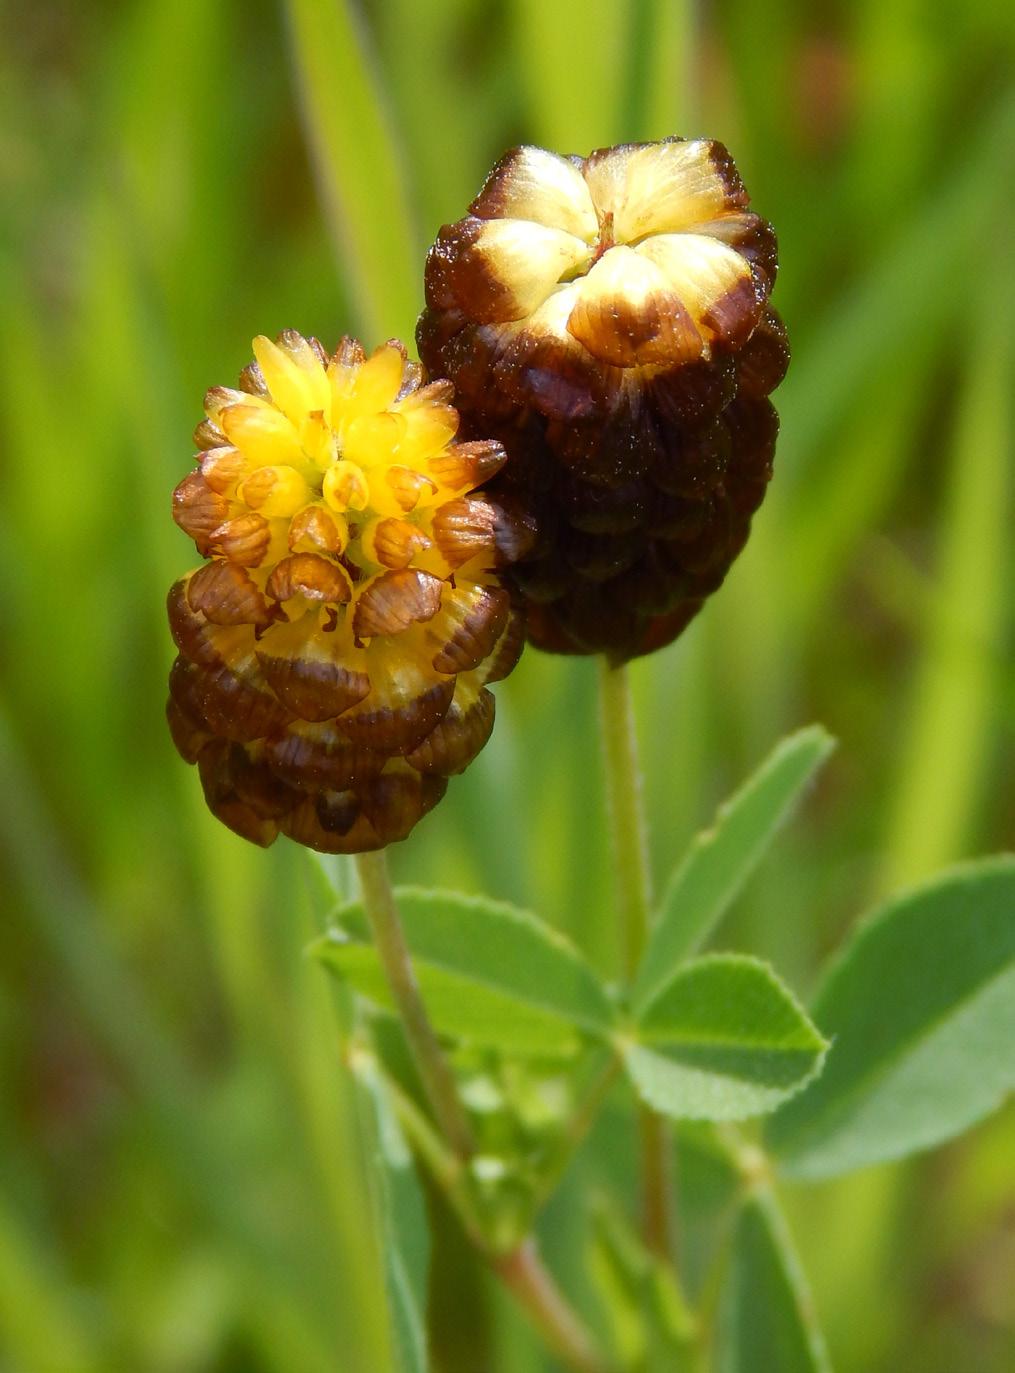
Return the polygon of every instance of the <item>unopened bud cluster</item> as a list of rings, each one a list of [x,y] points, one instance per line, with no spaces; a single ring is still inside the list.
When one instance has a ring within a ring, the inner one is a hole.
[[[239,389],[215,387],[206,395],[206,418],[197,429],[198,464],[174,493],[174,517],[207,561],[171,588],[169,622],[180,653],[171,673],[169,715],[174,740],[184,758],[197,764],[209,806],[223,823],[262,846],[281,832],[319,851],[363,851],[403,838],[481,748],[493,725],[494,701],[486,686],[510,672],[521,649],[523,631],[497,567],[523,550],[529,531],[475,489],[504,463],[504,451],[497,441],[459,442],[450,381],[423,384],[421,369],[393,342],[370,355],[348,338],[330,357],[316,340],[291,332],[254,341],[255,362],[241,376]]]
[[[783,377],[789,356],[782,324],[767,303],[776,275],[776,241],[771,226],[747,209],[748,196],[726,149],[716,142],[673,140],[599,150],[583,160],[524,146],[507,154],[493,170],[465,218],[443,229],[428,256],[425,278],[427,307],[418,327],[419,354],[430,373],[452,379],[467,433],[500,439],[510,459],[489,491],[509,491],[525,504],[540,537],[511,577],[527,604],[529,637],[541,648],[564,652],[605,652],[616,662],[650,651],[674,639],[721,582],[745,540],[771,471],[778,421],[767,396]]]

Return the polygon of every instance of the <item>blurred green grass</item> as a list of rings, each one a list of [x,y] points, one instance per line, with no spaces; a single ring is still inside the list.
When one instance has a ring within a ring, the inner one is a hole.
[[[135,0],[40,8],[9,0],[0,63],[1,437],[6,476],[0,522],[4,655],[0,725],[5,918],[0,928],[0,1369],[5,1373],[270,1373],[285,1369],[378,1373],[388,1357],[363,1153],[321,976],[300,954],[316,921],[303,856],[282,844],[262,855],[213,823],[163,729],[164,678],[172,655],[162,607],[165,590],[194,557],[167,515],[207,384],[233,381],[257,332],[409,334],[420,304],[422,256],[439,223],[456,218],[501,150],[523,139],[570,151],[675,132],[723,138],[783,245],[778,301],[794,342],[775,480],[747,550],[714,603],[679,643],[634,668],[657,872],[783,729],[820,718],[843,742],[819,793],[739,904],[722,942],[770,956],[805,990],[821,957],[874,894],[959,857],[1012,844],[1013,677],[1011,672],[1013,263],[1009,228],[1015,154],[1015,16],[994,3],[723,4],[706,8],[660,0],[379,0],[360,6],[335,0]],[[790,1197],[839,1373],[1002,1373],[1015,1363],[1015,1237],[1011,1173],[1015,1120],[1010,1110],[940,1154]],[[617,963],[603,818],[587,802],[596,774],[594,664],[528,656],[500,693],[493,743],[394,859],[399,878],[480,888],[533,905],[579,940],[607,973]],[[515,1316],[481,1286],[470,1328],[500,1373],[542,1366]],[[568,1289],[583,1291],[582,1223],[572,1185],[553,1207],[551,1243]],[[583,1181],[608,1174],[609,1141],[581,1159]]]

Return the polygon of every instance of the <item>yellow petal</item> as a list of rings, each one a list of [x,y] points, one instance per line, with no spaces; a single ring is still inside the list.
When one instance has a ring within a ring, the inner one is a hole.
[[[299,464],[304,461],[302,450],[292,424],[280,411],[268,406],[245,404],[226,407],[219,415],[218,423],[230,441],[254,465],[282,463]]]
[[[368,360],[358,367],[350,368],[339,363],[331,363],[328,370],[334,406],[332,414],[333,422],[336,426],[341,418],[350,418],[386,410],[394,401],[402,383],[405,355],[393,344],[385,344],[378,348]]]
[[[395,412],[382,412],[363,415],[352,421],[344,431],[341,438],[341,451],[344,458],[366,468],[390,463],[394,459],[408,424],[403,416]]]
[[[301,474],[293,468],[285,465],[273,466],[261,466],[241,482],[237,490],[237,495],[250,509],[255,510],[267,518],[291,517],[312,498],[313,493]]]
[[[281,345],[259,335],[253,342],[253,350],[273,400],[298,428],[310,412],[321,411],[326,418],[330,417],[330,390],[322,364],[308,342],[293,330],[280,336]]]
[[[402,413],[407,422],[406,432],[401,441],[400,452],[408,461],[418,464],[437,454],[454,438],[460,422],[456,409],[446,405],[422,406]]]
[[[328,505],[334,510],[340,513],[350,510],[359,511],[366,508],[369,498],[369,489],[363,473],[359,466],[346,460],[340,460],[332,465],[324,474],[323,485],[323,496]]]

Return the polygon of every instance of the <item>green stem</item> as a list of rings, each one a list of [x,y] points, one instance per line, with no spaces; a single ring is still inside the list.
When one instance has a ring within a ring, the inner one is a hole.
[[[574,1373],[609,1373],[610,1367],[594,1344],[586,1328],[566,1300],[542,1262],[534,1241],[529,1239],[507,1254],[490,1257],[493,1268],[549,1346]]]
[[[534,1239],[529,1238],[506,1254],[493,1251],[462,1185],[463,1176],[408,1099],[400,1093],[395,1099],[400,1118],[418,1153],[449,1198],[469,1238],[513,1296],[547,1344],[574,1373],[611,1373],[579,1316],[572,1309],[539,1258]],[[438,1125],[459,1163],[467,1163],[475,1151],[472,1134],[447,1063],[423,1005],[390,882],[385,855],[382,851],[357,855],[356,860],[365,909],[384,970]]]
[[[615,864],[625,976],[629,982],[636,974],[647,937],[651,907],[651,886],[646,825],[644,820],[640,772],[629,678],[627,665],[613,667],[603,657],[600,661],[601,725],[604,748],[607,800]]]
[[[464,1174],[444,1148],[422,1113],[390,1078],[385,1078],[402,1126],[420,1161],[429,1169],[432,1179],[443,1191],[472,1245],[479,1251],[551,1350],[575,1373],[609,1373],[609,1367],[600,1354],[583,1322],[567,1301],[539,1257],[532,1237],[505,1253],[492,1248],[473,1205]]]
[[[467,1160],[474,1151],[472,1133],[457,1092],[452,1074],[431,1025],[422,999],[391,887],[385,855],[383,851],[357,854],[356,861],[365,909],[381,961],[414,1059],[437,1122],[451,1147],[461,1160]]]
[[[635,978],[647,939],[652,903],[648,842],[629,675],[626,663],[613,668],[604,657],[600,661],[600,700],[607,800],[612,839],[625,974],[629,982]],[[663,1119],[644,1105],[639,1110],[639,1132],[642,1163],[643,1208],[643,1234],[647,1244],[657,1255],[670,1256],[673,1228],[672,1182],[670,1175],[671,1150],[669,1132]]]

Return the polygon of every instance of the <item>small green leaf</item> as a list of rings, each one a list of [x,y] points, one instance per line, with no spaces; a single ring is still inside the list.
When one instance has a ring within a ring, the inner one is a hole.
[[[816,1325],[808,1291],[782,1217],[770,1192],[762,1191],[750,1196],[740,1215],[734,1236],[731,1262],[725,1281],[719,1312],[717,1373],[832,1373],[822,1336]]]
[[[411,1155],[398,1123],[390,1098],[374,1059],[366,1054],[358,1054],[353,1062],[359,1103],[376,1158],[376,1205],[382,1241],[382,1259],[390,1311],[392,1341],[397,1359],[397,1373],[427,1373],[426,1295],[429,1258],[429,1233],[423,1195],[413,1167]]]
[[[652,1107],[676,1119],[736,1120],[765,1113],[796,1092],[819,1070],[828,1046],[794,998],[766,964],[745,956],[716,954],[685,964],[636,1025],[637,1042],[626,1050],[627,1069],[641,1095]]]
[[[861,925],[819,989],[813,1011],[836,1042],[826,1075],[773,1120],[769,1136],[786,1172],[802,1177],[825,1177],[927,1148],[960,1133],[997,1107],[1015,1082],[1015,859],[1008,855],[961,866],[935,881],[890,902]]]
[[[812,776],[834,747],[834,741],[821,726],[810,726],[782,740],[752,777],[718,812],[714,827],[699,834],[671,877],[633,989],[635,1009],[642,1009],[665,988],[682,961],[704,942],[752,872]]]
[[[506,904],[460,894],[406,887],[395,893],[425,1004],[437,1031],[473,1044],[541,1055],[567,1054],[578,1048],[580,1032],[606,1037],[613,1030],[614,1014],[606,992],[573,946],[561,935],[530,914]],[[312,952],[358,991],[385,1006],[393,1004],[373,945],[336,934],[315,942]],[[366,927],[362,908],[354,903],[338,912],[343,925],[355,934]]]

